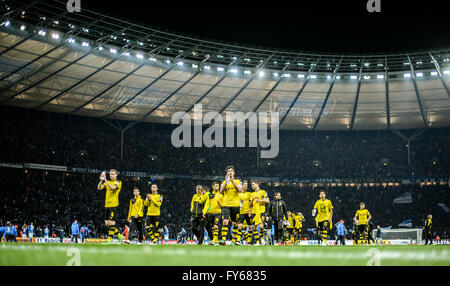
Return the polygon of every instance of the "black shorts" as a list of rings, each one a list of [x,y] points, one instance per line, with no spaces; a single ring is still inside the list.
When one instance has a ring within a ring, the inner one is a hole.
[[[241,207],[222,207],[222,220],[230,219],[233,222],[237,222],[239,218],[240,208]]]
[[[325,230],[329,231],[329,221],[320,221],[322,222],[318,222],[318,230],[321,231],[325,231]]]
[[[221,222],[221,215],[220,213],[216,214],[213,214],[211,213],[206,215],[206,219],[207,225],[216,226],[214,225],[219,225]]]
[[[363,225],[358,225],[358,230],[359,234],[365,233],[367,229],[367,225],[365,224],[361,224]]]
[[[251,224],[251,220],[250,216],[247,214],[240,214],[239,217],[238,223],[241,224],[245,223],[243,222],[245,221],[249,227],[252,223]]]
[[[145,225],[146,227],[152,225],[154,226],[152,227],[156,227],[159,226],[159,216],[147,216],[146,218]]]
[[[118,207],[108,207],[110,208],[105,208],[104,217],[105,220],[110,220],[114,221],[117,215]]]

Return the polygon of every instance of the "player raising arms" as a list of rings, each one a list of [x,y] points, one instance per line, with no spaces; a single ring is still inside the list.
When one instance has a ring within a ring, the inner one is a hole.
[[[361,245],[367,243],[368,229],[368,222],[370,221],[371,217],[370,212],[366,209],[365,208],[365,203],[361,201],[360,205],[360,209],[356,212],[354,219],[355,222],[358,221],[358,226],[357,231],[358,241]]]
[[[242,192],[242,184],[240,180],[235,178],[235,170],[233,166],[227,166],[226,171],[225,180],[222,182],[220,190],[224,197],[224,203],[222,209],[222,236],[220,244],[225,246],[229,228],[229,221],[231,220],[234,229],[235,228],[238,220],[240,209],[240,203],[239,192]]]
[[[320,199],[315,203],[312,213],[314,217],[317,213],[316,220],[316,227],[317,225],[319,239],[322,241],[322,245],[327,245],[326,243],[328,236],[328,232],[332,224],[333,206],[330,200],[326,199],[326,195],[324,191],[321,191],[319,195]]]
[[[106,172],[102,172],[100,176],[100,181],[98,185],[97,189],[100,190],[106,189],[105,196],[105,210],[104,214],[106,227],[109,229],[107,242],[110,243],[115,234],[121,240],[122,236],[117,229],[115,220],[118,209],[119,203],[119,194],[121,190],[122,184],[121,180],[117,180],[118,171],[112,168],[109,173],[110,180],[106,180]]]
[[[163,196],[158,193],[158,188],[157,184],[151,184],[151,194],[148,194],[144,203],[144,206],[147,206],[147,216],[145,224],[145,227],[152,244],[156,244],[158,242],[159,234],[158,228],[159,226],[160,210],[163,200]]]

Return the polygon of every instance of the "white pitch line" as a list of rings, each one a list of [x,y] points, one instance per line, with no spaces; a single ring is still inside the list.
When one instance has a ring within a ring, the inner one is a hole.
[[[365,251],[356,252],[352,252],[345,249],[330,252],[323,250],[316,250],[316,251],[301,249],[279,250],[271,249],[259,249],[255,250],[247,249],[201,249],[192,249],[154,248],[150,246],[145,246],[142,248],[127,248],[107,247],[101,248],[93,248],[89,247],[83,248],[78,248],[81,253],[108,254],[116,254],[123,255],[140,253],[173,256],[206,257],[229,258],[260,258],[299,259],[316,259],[318,258],[338,260],[366,260],[370,258],[367,253],[369,249],[375,249],[377,248],[369,248]],[[445,249],[441,251],[434,249],[427,251],[413,251],[383,250],[377,249],[378,254],[379,259],[390,260],[435,261],[450,261],[449,251]],[[76,245],[46,247],[38,245],[4,245],[0,251],[0,254],[3,249],[8,249],[24,251],[37,250],[52,250],[65,252]]]

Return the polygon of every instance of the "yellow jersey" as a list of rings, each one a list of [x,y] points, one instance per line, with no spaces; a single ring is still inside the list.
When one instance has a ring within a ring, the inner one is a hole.
[[[316,221],[319,222],[330,220],[331,215],[331,211],[333,208],[331,201],[327,199],[323,200],[319,199],[315,204],[313,209],[317,209],[317,212]]]
[[[240,201],[241,201],[240,210],[240,214],[248,214],[250,210],[250,197],[252,193],[248,191],[247,191],[243,193],[239,193]]]
[[[202,215],[207,213],[207,203],[206,203],[209,198],[207,194],[197,194],[196,192],[192,198],[191,202],[191,206],[190,210],[192,214],[198,217]]]
[[[227,184],[225,180],[221,183],[223,184],[221,185],[226,184],[224,191],[223,190],[224,202],[223,207],[238,207],[240,206],[240,202],[239,193],[237,189],[235,187],[232,182],[231,182]],[[237,185],[241,184],[240,180],[238,179],[233,179],[234,183]]]
[[[107,181],[110,185],[114,185],[118,186],[116,190],[112,190],[108,185],[106,182],[102,184],[104,185],[106,189],[105,196],[105,206],[106,208],[117,207],[119,204],[119,199],[118,199],[120,191],[121,191],[122,183],[119,179],[114,181]]]
[[[355,216],[358,220],[358,224],[361,225],[365,225],[367,224],[367,220],[370,215],[370,212],[366,209],[359,210],[358,209],[355,215]]]
[[[262,203],[259,203],[260,212],[261,214],[265,214],[266,210],[266,203],[264,202],[260,202]],[[261,199],[265,199],[267,196],[267,194],[265,190],[259,190],[259,191],[261,195]]]
[[[143,217],[143,201],[140,195],[137,197],[133,197],[130,201],[130,205],[129,207],[128,218],[134,217],[133,218],[137,215],[139,216],[137,217]]]
[[[250,200],[252,203],[252,214],[260,214],[260,206],[259,202],[256,202],[257,199],[261,199],[262,192],[261,194],[258,190],[257,192],[252,192],[250,196]]]
[[[223,195],[218,191],[214,191],[211,193],[209,193],[209,200],[207,200],[207,205],[205,205],[205,206],[207,210],[207,214],[220,214],[223,203]]]
[[[292,215],[289,217],[288,218],[289,225],[288,225],[285,227],[291,229],[294,228],[295,218],[294,220],[294,215]]]
[[[302,228],[302,224],[304,220],[304,216],[302,215],[294,215],[295,221],[295,225],[294,223],[295,228]]]
[[[162,204],[163,198],[163,196],[159,194],[154,194],[156,195],[151,194],[150,197],[147,197],[143,205],[148,207],[147,212],[147,216],[159,216],[160,214],[160,208]]]

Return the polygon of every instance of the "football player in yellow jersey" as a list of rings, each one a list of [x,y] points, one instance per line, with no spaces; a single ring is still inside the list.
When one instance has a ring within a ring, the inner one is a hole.
[[[249,239],[249,233],[250,225],[244,220],[242,227],[241,234],[241,243],[246,245],[250,244],[251,240],[251,236]]]
[[[367,227],[369,222],[371,218],[370,212],[366,209],[365,208],[365,203],[361,201],[360,205],[360,209],[356,212],[354,219],[355,222],[358,221],[358,240],[361,244],[365,244],[367,240]]]
[[[269,197],[267,196],[267,192],[264,190],[260,189],[259,191],[261,195],[261,200],[259,203],[260,212],[261,220],[264,224],[265,219],[266,220],[265,216],[266,210],[266,205],[270,203]],[[262,243],[262,244],[266,244],[265,240],[264,242],[265,233],[265,229],[266,228],[262,227],[260,229],[260,235]],[[259,181],[258,183],[258,188],[259,186]]]
[[[226,171],[225,180],[222,182],[220,190],[224,197],[224,203],[222,207],[222,235],[220,243],[221,245],[225,245],[229,229],[229,221],[231,220],[234,229],[236,228],[238,220],[240,209],[240,203],[239,194],[242,190],[242,184],[240,180],[235,178],[235,170],[233,166],[227,166]]]
[[[235,245],[239,245],[241,240],[242,234],[242,229],[245,222],[249,227],[251,224],[251,219],[249,215],[250,207],[250,199],[251,193],[248,188],[248,181],[244,180],[243,182],[242,191],[239,195],[241,203],[240,208],[239,218],[237,226],[238,226],[238,232],[236,238]]]
[[[141,198],[139,189],[136,186],[133,190],[133,197],[130,201],[128,216],[128,217],[127,221],[131,224],[130,227],[130,238],[132,239],[133,234],[135,229],[137,229],[138,235],[138,242],[141,243],[143,239],[142,224],[144,203],[142,198]]]
[[[430,245],[433,244],[433,239],[431,234],[432,220],[432,214],[428,214],[427,218],[425,221],[424,227],[423,228],[423,232],[425,235],[425,240],[424,244],[427,245],[428,245],[428,242],[430,242]]]
[[[287,213],[288,215],[287,220],[289,224],[286,226],[287,236],[288,236],[286,241],[289,245],[293,245],[294,243],[294,230],[295,220],[294,215],[292,212],[288,211]]]
[[[147,194],[146,200],[143,205],[147,207],[147,215],[145,225],[146,231],[148,236],[151,240],[151,244],[157,244],[159,236],[159,232],[158,228],[159,226],[160,210],[163,200],[163,196],[158,193],[158,188],[157,184],[151,184],[151,194]]]
[[[207,211],[207,207],[209,198],[204,189],[201,185],[196,185],[196,192],[192,198],[190,212],[191,210],[191,226],[192,232],[197,238],[197,244],[199,245],[203,244],[204,234],[205,220]]]
[[[250,213],[252,225],[252,231],[248,232],[250,237],[254,234],[256,245],[262,244],[261,238],[263,237],[263,231],[264,227],[261,216],[261,208],[259,204],[264,203],[265,199],[263,197],[265,191],[260,190],[259,186],[260,182],[256,180],[252,180],[251,183],[252,189],[254,190],[250,197]],[[259,226],[259,232],[257,231]]]
[[[327,245],[326,243],[328,236],[328,232],[332,226],[333,206],[330,200],[326,199],[326,195],[324,191],[321,191],[319,195],[320,199],[315,203],[312,213],[313,216],[316,216],[316,224],[318,231],[319,240],[321,240],[323,246]]]
[[[205,206],[207,210],[206,219],[206,228],[210,237],[212,237],[211,244],[218,245],[219,241],[219,226],[221,219],[221,211],[223,203],[223,196],[220,192],[220,186],[218,182],[212,182],[212,192],[209,192],[209,199],[208,204],[209,205]]]
[[[299,245],[300,243],[301,237],[302,225],[305,220],[304,217],[301,212],[297,212],[296,214],[295,212],[294,219],[295,219],[294,226],[295,230],[294,231],[295,240],[295,244]]]
[[[97,187],[98,190],[102,190],[106,189],[105,194],[105,213],[104,211],[105,224],[108,229],[108,242],[111,242],[113,235],[115,235],[120,239],[124,238],[119,232],[116,226],[116,222],[115,221],[119,203],[119,194],[121,190],[122,184],[121,180],[117,180],[118,171],[112,168],[109,173],[110,178],[109,182],[106,178],[106,172],[102,172],[100,176],[100,181]]]

